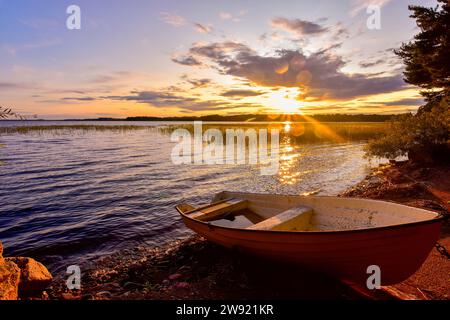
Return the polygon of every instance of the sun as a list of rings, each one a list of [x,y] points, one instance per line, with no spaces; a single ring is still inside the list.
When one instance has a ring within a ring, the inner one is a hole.
[[[271,108],[279,111],[286,114],[297,113],[300,111],[301,106],[301,102],[297,98],[300,93],[298,88],[284,88],[271,93],[267,96],[266,105]]]

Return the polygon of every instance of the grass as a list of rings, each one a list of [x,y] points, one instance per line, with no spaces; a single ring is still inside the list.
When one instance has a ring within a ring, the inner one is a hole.
[[[288,127],[286,123],[259,124],[249,123],[230,124],[203,124],[203,131],[210,129],[219,129],[224,135],[227,129],[241,129],[245,130],[250,129],[269,129],[267,130],[275,129],[279,130],[281,137],[289,137],[297,142],[306,143],[323,142],[328,141],[335,142],[358,141],[365,141],[383,136],[389,128],[388,123],[290,123]],[[186,125],[170,125],[162,127],[158,130],[170,135],[174,130],[182,128],[187,130],[192,133],[194,129],[190,123]]]
[[[52,133],[71,133],[76,131],[83,132],[100,132],[105,131],[122,132],[126,132],[134,130],[142,130],[154,128],[155,127],[149,126],[123,125],[53,125],[49,126],[28,126],[6,127],[0,127],[0,134],[18,134],[41,133],[49,132]]]
[[[387,123],[290,123],[288,127],[285,123],[268,123],[264,124],[258,123],[203,123],[203,132],[209,129],[219,129],[224,135],[227,129],[241,129],[245,130],[250,129],[269,129],[267,130],[275,129],[279,130],[281,137],[289,137],[296,142],[309,143],[327,141],[337,142],[354,141],[362,141],[377,138],[385,134],[389,127]],[[67,125],[33,126],[0,127],[0,135],[5,134],[29,134],[34,133],[69,134],[95,132],[107,132],[124,133],[137,130],[157,130],[161,133],[169,135],[176,129],[186,129],[193,134],[193,125],[189,124],[173,125],[166,125],[157,127],[153,126],[123,125]]]

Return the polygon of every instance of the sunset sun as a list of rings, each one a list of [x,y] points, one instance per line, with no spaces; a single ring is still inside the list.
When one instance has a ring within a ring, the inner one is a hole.
[[[265,104],[269,107],[274,109],[277,112],[288,113],[298,113],[302,105],[302,103],[297,98],[300,92],[298,88],[285,88],[269,94],[267,100]]]

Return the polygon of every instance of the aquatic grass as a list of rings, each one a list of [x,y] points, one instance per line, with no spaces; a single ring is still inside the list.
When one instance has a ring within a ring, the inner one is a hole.
[[[209,129],[219,129],[225,137],[226,129],[241,129],[245,130],[250,129],[269,129],[278,129],[282,138],[289,137],[296,142],[306,143],[323,142],[331,142],[364,141],[381,137],[386,133],[389,128],[389,123],[287,123],[277,122],[275,123],[203,123],[202,127],[204,132]],[[0,135],[21,134],[51,134],[55,135],[74,134],[85,134],[91,132],[105,132],[124,133],[141,130],[155,130],[162,134],[169,135],[174,131],[178,129],[187,129],[192,135],[194,131],[193,124],[168,124],[166,125],[153,126],[135,125],[73,125],[23,126],[0,127]]]
[[[51,125],[47,126],[22,126],[0,127],[0,134],[16,134],[45,133],[59,134],[74,133],[101,132],[110,131],[118,133],[125,133],[130,131],[155,129],[155,126],[121,125]]]
[[[366,141],[381,137],[386,133],[389,128],[389,123],[311,123],[306,123],[216,123],[205,123],[202,125],[203,131],[210,129],[218,129],[225,135],[227,129],[241,129],[245,130],[250,129],[279,129],[281,137],[289,137],[297,142],[305,143],[326,142]],[[193,135],[194,128],[192,124],[185,124],[181,125],[168,125],[157,128],[163,133],[170,134],[177,129],[186,129]]]

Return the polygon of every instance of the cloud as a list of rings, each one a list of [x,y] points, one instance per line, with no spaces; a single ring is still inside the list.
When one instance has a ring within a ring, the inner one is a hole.
[[[5,90],[23,90],[34,89],[38,89],[38,87],[32,84],[28,83],[24,83],[6,82],[0,82],[0,91]]]
[[[143,75],[135,72],[127,71],[117,71],[106,74],[101,74],[96,76],[89,81],[89,82],[94,83],[101,83],[99,84],[108,83],[114,83],[128,81],[135,79],[141,78]]]
[[[363,68],[368,68],[376,66],[382,64],[386,62],[384,59],[380,59],[375,61],[369,62],[363,62],[359,63],[359,66]]]
[[[212,27],[208,26],[198,23],[194,23],[194,27],[197,32],[202,33],[211,33],[212,31]]]
[[[249,90],[241,90],[235,89],[237,90],[230,90],[226,91],[221,94],[224,97],[241,98],[258,96],[264,94],[264,92]]]
[[[201,62],[196,59],[192,56],[190,55],[186,55],[188,56],[174,57],[171,60],[176,63],[179,64],[186,66],[201,66],[202,64]]]
[[[4,44],[2,45],[2,49],[11,55],[14,56],[18,53],[23,51],[27,51],[37,49],[41,49],[55,46],[59,45],[63,43],[60,39],[47,39],[41,40],[34,42],[20,44],[12,45],[8,44]]]
[[[226,12],[224,11],[219,13],[219,17],[223,20],[229,20],[234,22],[238,22],[241,21],[241,17],[243,17],[247,12],[246,10],[242,10],[238,12],[240,13],[235,14],[229,13],[231,12]]]
[[[203,78],[205,79],[189,79],[187,75],[183,75],[182,77],[185,81],[193,86],[193,89],[202,88],[207,87],[213,83],[211,79]]]
[[[167,24],[178,28],[183,27],[189,24],[191,24],[196,31],[200,33],[211,33],[213,29],[212,28],[212,27],[201,23],[195,22],[190,22],[183,17],[174,13],[162,12],[160,15],[160,19]]]
[[[6,82],[0,82],[0,90],[3,89],[20,88],[24,86],[21,85],[16,83]]]
[[[190,48],[190,52],[191,56],[198,55],[196,56],[206,57],[217,61],[221,61],[222,63],[226,63],[227,55],[231,53],[236,53],[245,55],[254,53],[254,51],[247,46],[238,42],[226,41],[226,42],[206,44],[197,44]]]
[[[424,104],[424,99],[421,97],[417,97],[419,98],[407,98],[395,101],[388,102],[384,102],[381,104],[384,104],[386,106],[419,106]]]
[[[233,19],[233,15],[231,13],[227,12],[220,12],[219,15],[221,19],[225,20],[229,20]]]
[[[181,27],[185,25],[186,25],[187,22],[186,19],[174,13],[162,12],[160,15],[161,20],[166,23],[172,26],[177,27]]]
[[[97,100],[96,98],[92,97],[66,97],[62,98],[62,100],[69,101],[93,101]]]
[[[203,100],[193,97],[187,97],[182,95],[177,92],[163,91],[158,91],[132,91],[130,95],[120,96],[108,96],[102,97],[103,99],[125,101],[134,101],[134,102],[147,104],[155,107],[178,108],[194,111],[209,110],[220,110],[229,108],[231,103],[221,100]]]
[[[234,76],[249,81],[254,85],[272,87],[300,87],[305,94],[304,98],[308,97],[314,99],[349,99],[362,96],[396,91],[406,86],[400,74],[392,76],[374,77],[364,74],[347,74],[341,71],[346,64],[341,56],[333,55],[326,49],[307,56],[300,51],[288,50],[278,50],[273,56],[261,56],[245,44],[234,42],[223,42],[221,43],[195,44],[190,48],[189,53],[198,60],[202,59],[207,61],[222,74]]]
[[[299,19],[290,19],[280,17],[272,19],[271,23],[272,27],[274,27],[288,32],[294,34],[298,36],[311,35],[317,35],[325,33],[328,29],[316,23]]]

